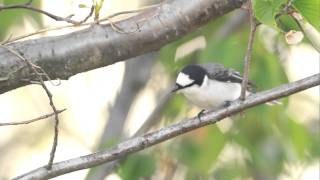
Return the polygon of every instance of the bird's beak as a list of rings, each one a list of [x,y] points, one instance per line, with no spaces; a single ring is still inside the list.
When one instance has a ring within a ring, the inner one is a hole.
[[[175,93],[177,91],[181,88],[178,84],[175,84],[171,91],[171,93]]]

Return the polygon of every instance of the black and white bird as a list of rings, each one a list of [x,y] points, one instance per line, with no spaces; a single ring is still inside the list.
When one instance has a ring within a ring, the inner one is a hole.
[[[177,77],[175,86],[172,92],[180,92],[184,94],[187,99],[197,106],[206,110],[210,110],[222,107],[227,105],[231,102],[239,98],[241,93],[241,85],[243,78],[240,73],[232,69],[224,67],[222,64],[212,63],[208,63],[206,64],[194,64],[185,66],[178,75]],[[254,92],[255,86],[252,82],[249,81],[247,88],[246,96]],[[202,110],[198,116],[203,112]]]

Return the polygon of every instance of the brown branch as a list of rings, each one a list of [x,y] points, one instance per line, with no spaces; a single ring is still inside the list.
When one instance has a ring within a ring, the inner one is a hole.
[[[85,29],[68,34],[54,37],[46,37],[7,44],[7,46],[22,54],[34,64],[40,65],[47,74],[53,79],[66,79],[75,74],[105,66],[150,52],[157,50],[169,43],[197,29],[203,25],[235,9],[240,7],[244,0],[189,0],[187,4],[184,0],[166,0],[158,6],[150,8],[132,17],[114,23],[123,30],[127,32],[137,29],[137,23],[140,29],[134,33],[126,34],[115,32],[110,24],[106,25],[93,25]],[[0,94],[24,85],[31,84],[21,79],[28,79],[31,75],[26,66],[16,57],[0,48],[0,57],[1,61],[0,66]]]
[[[19,125],[28,124],[39,121],[45,119],[46,119],[54,115],[55,115],[54,111],[53,113],[43,115],[36,118],[35,118],[28,120],[18,122],[14,122],[0,123],[0,126],[6,126]],[[63,109],[61,110],[57,110],[57,114],[58,112],[59,114],[66,110],[67,109]]]
[[[33,72],[35,74],[38,81],[46,93],[49,100],[49,103],[54,113],[55,124],[54,127],[54,138],[52,148],[50,154],[49,163],[48,161],[47,169],[50,170],[52,166],[58,141],[58,137],[59,131],[58,127],[59,123],[59,117],[58,115],[59,113],[57,109],[54,104],[53,100],[53,96],[45,84],[43,79],[42,76],[49,77],[45,71],[40,67],[32,63],[32,62],[25,58],[17,52],[14,50],[4,45],[0,45],[0,47],[2,47],[7,50],[11,53],[17,57],[21,60],[27,63],[28,66]],[[40,73],[39,71],[40,69]]]
[[[82,20],[78,22],[79,23],[75,25],[78,25],[85,23],[93,14],[94,10],[94,8],[95,8],[93,4],[90,9],[90,11],[88,15]]]
[[[49,103],[51,107],[54,112],[55,115],[54,116],[55,121],[54,128],[54,138],[51,151],[50,153],[50,157],[48,163],[47,168],[49,171],[52,167],[52,165],[54,158],[57,146],[58,140],[59,128],[58,130],[59,120],[58,113],[57,109],[54,104],[53,100],[52,96],[53,97],[52,93],[51,93],[45,84],[41,76],[37,76],[41,78],[38,78],[49,99]]]
[[[92,16],[94,10],[94,6],[92,6],[90,11],[88,15],[82,20],[81,21],[77,21],[73,20],[68,17],[65,18],[63,17],[58,16],[43,10],[36,8],[31,5],[32,1],[33,0],[31,0],[26,3],[22,4],[4,5],[0,5],[0,11],[4,10],[17,9],[25,9],[39,13],[43,14],[57,21],[64,21],[68,23],[75,24],[73,25],[78,25],[86,21],[87,21],[88,18]]]
[[[246,54],[244,60],[244,61],[243,80],[241,86],[241,93],[240,98],[241,100],[245,100],[247,88],[248,82],[250,65],[251,59],[252,49],[255,33],[257,25],[256,22],[253,11],[252,4],[252,0],[248,0],[248,9],[250,21],[250,32],[249,37]]]
[[[216,111],[211,111],[204,113],[200,122],[198,117],[180,121],[177,123],[154,132],[149,133],[138,137],[132,138],[119,144],[113,148],[99,152],[56,163],[54,163],[51,170],[47,170],[45,167],[41,167],[13,179],[47,179],[71,172],[96,166],[104,163],[113,161],[127,155],[147,148],[154,145],[173,138],[177,136],[207,125],[213,124],[229,116],[233,115],[246,109],[252,107],[290,95],[318,85],[320,84],[320,73],[288,84],[282,85],[278,87],[251,95],[243,101],[239,100],[234,102],[228,107],[220,109]]]

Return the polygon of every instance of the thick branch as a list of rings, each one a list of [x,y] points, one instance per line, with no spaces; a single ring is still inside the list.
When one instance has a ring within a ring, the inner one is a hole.
[[[54,37],[46,37],[38,39],[13,43],[8,46],[18,52],[33,63],[43,68],[46,73],[53,79],[57,78],[66,79],[75,74],[104,66],[159,49],[166,44],[175,40],[190,32],[195,30],[204,24],[233,10],[241,6],[245,0],[189,0],[187,4],[184,0],[167,0],[158,6],[147,10],[137,15],[125,20],[113,23],[124,31],[134,33],[120,33],[115,31],[111,25],[93,25],[89,28],[65,35]],[[17,58],[4,49],[0,48],[0,94],[24,85],[31,84],[27,79],[32,79],[32,75],[28,67]]]
[[[130,139],[122,143],[111,149],[80,157],[53,164],[52,169],[48,171],[44,166],[14,179],[46,179],[55,177],[60,175],[79,170],[89,168],[118,159],[129,154],[142,150],[146,148],[190,131],[210,124],[213,124],[226,117],[233,115],[246,109],[263,103],[287,96],[312,87],[320,85],[320,74],[315,75],[311,76],[295,82],[283,85],[273,89],[254,94],[248,97],[243,101],[237,101],[233,103],[228,107],[219,110],[206,113],[202,116],[201,121],[197,118],[188,119],[167,127],[161,129],[157,131],[146,134],[145,135]]]

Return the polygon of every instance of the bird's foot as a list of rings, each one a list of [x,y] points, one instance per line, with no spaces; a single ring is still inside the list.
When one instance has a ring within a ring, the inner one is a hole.
[[[201,120],[201,116],[204,114],[205,110],[206,109],[202,109],[198,114],[197,116],[199,120],[200,122]]]

